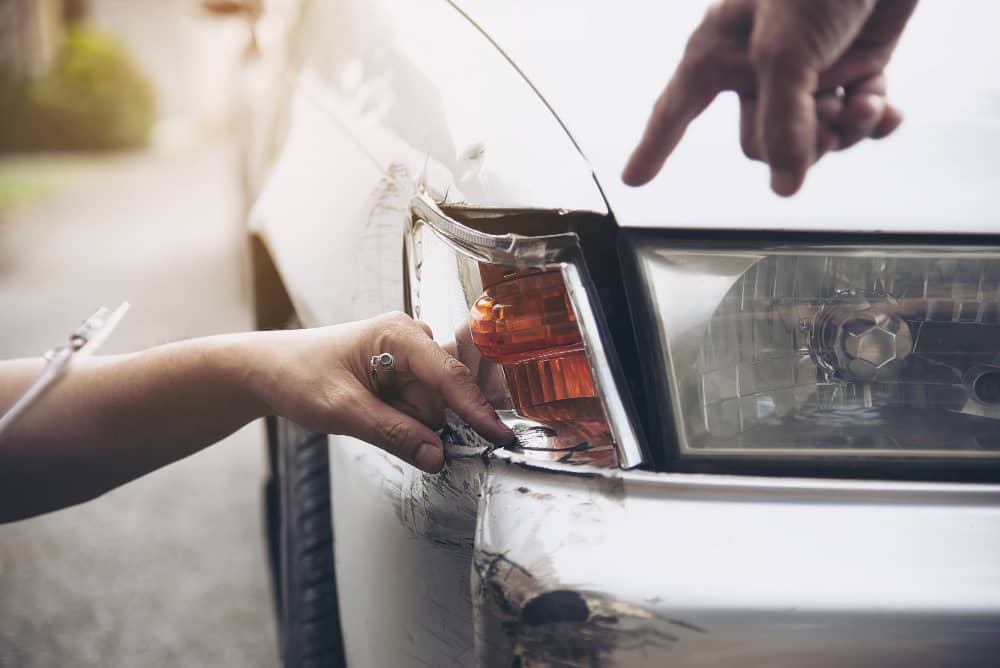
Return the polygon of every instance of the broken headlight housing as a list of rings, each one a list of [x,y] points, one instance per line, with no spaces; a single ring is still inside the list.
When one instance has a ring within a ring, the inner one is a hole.
[[[532,459],[574,465],[632,468],[642,463],[644,455],[608,326],[576,232],[583,220],[561,212],[497,211],[450,207],[446,213],[425,193],[411,200],[411,220],[404,242],[410,314],[430,324],[437,341],[470,368],[484,394],[518,438],[510,449]],[[457,433],[455,443],[460,445],[469,440]],[[587,224],[604,224],[588,215]]]
[[[648,236],[633,242],[633,250],[651,318],[650,347],[661,354],[661,396],[668,397],[673,409],[673,433],[679,458],[799,459],[805,458],[856,461],[897,459],[913,461],[960,460],[975,466],[986,460],[1000,461],[1000,250],[980,247],[822,246],[810,247],[700,244]]]

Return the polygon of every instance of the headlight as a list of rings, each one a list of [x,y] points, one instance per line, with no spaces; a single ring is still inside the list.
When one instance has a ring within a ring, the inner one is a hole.
[[[1000,458],[1000,252],[986,248],[852,247],[772,248],[665,243],[651,239],[635,245],[640,277],[647,291],[666,374],[680,455],[875,457]]]

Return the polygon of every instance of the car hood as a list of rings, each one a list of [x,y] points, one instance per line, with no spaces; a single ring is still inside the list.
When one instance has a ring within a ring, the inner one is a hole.
[[[625,0],[614,3],[580,0],[571,4],[511,0],[501,3],[482,0],[463,0],[455,3],[501,48],[550,105],[591,164],[618,223],[626,227],[992,234],[1000,230],[1000,77],[1000,52],[995,43],[995,27],[1000,24],[1000,6],[992,0],[927,0],[919,4],[889,68],[889,95],[907,117],[895,135],[880,141],[866,141],[846,151],[829,155],[812,169],[801,192],[787,200],[770,193],[766,167],[743,157],[738,139],[738,103],[733,94],[722,95],[693,125],[658,177],[644,188],[630,188],[621,182],[620,173],[645,124],[648,112],[680,57],[689,34],[699,22],[709,2],[656,2]]]

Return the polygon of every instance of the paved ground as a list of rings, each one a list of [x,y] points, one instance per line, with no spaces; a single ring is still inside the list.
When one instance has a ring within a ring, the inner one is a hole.
[[[39,518],[0,527],[0,666],[272,666],[277,662],[259,511],[264,462],[261,427],[253,424],[216,447],[84,505]],[[250,315],[243,283],[238,200],[231,177],[232,145],[219,141],[174,155],[139,155],[111,160],[81,171],[69,187],[26,209],[0,219],[0,307],[4,314],[0,346],[3,356],[33,355],[55,342],[97,305],[129,300],[134,308],[107,345],[108,352],[130,350],[183,337],[248,328]]]
[[[239,58],[248,36],[248,26],[242,19],[212,17],[202,10],[200,0],[157,0],[153,2],[138,2],[134,0],[91,0],[92,20],[122,39],[139,65],[155,86],[160,124],[159,135],[177,135],[179,125],[209,126],[218,124],[229,108],[230,100],[237,87]]]

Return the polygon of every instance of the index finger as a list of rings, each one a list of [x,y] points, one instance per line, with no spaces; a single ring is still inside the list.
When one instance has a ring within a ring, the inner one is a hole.
[[[485,399],[469,369],[457,359],[446,352],[421,330],[411,336],[399,337],[391,343],[402,367],[410,372],[423,384],[438,391],[452,410],[471,425],[476,431],[494,443],[502,445],[513,441],[513,432],[500,422],[492,405]]]
[[[752,25],[753,5],[746,1],[717,3],[710,8],[702,21],[690,36],[679,64],[654,106],[641,140],[634,150],[622,175],[622,179],[627,185],[636,186],[645,184],[656,175],[682,138],[689,124],[704,111],[720,92],[730,89],[744,91],[752,85],[752,73],[746,61],[744,40]]]
[[[720,91],[713,87],[708,87],[694,76],[694,67],[687,53],[655,104],[641,140],[631,155],[622,175],[623,182],[631,186],[638,186],[649,182],[660,170],[681,139],[687,127],[711,102]]]

